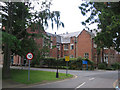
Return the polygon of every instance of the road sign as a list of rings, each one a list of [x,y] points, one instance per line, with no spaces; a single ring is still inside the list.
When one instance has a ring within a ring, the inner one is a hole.
[[[32,53],[28,53],[26,56],[26,58],[27,58],[29,62],[28,73],[28,82],[30,79],[30,60],[34,59],[33,58],[33,54]]]
[[[69,61],[69,56],[65,56],[65,61]]]
[[[68,66],[69,56],[65,56],[66,66],[67,67],[66,70],[66,77],[68,73]]]
[[[28,60],[32,60],[33,58],[33,54],[32,53],[28,53],[26,56],[26,57]]]
[[[82,59],[82,64],[87,64],[87,61],[83,60]]]

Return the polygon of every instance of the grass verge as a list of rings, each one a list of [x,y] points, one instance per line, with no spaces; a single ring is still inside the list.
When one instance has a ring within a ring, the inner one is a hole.
[[[68,74],[67,77],[65,73],[59,73],[59,78],[56,78],[56,72],[41,71],[30,70],[30,81],[28,81],[28,70],[22,70],[12,69],[11,72],[11,79],[14,81],[25,84],[29,84],[42,83],[55,81],[59,80],[63,80],[64,79],[73,77],[73,75]]]

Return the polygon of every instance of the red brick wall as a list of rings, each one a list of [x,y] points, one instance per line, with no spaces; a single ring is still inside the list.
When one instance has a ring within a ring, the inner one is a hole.
[[[117,54],[117,62],[119,62],[120,64],[120,54]]]
[[[75,53],[76,55],[76,46],[75,41],[75,37],[71,37],[70,40],[70,51],[69,49],[70,53],[70,57],[72,54],[74,58],[76,57]],[[71,45],[73,45],[73,49],[71,49]]]
[[[91,53],[92,47],[92,42],[91,37],[89,33],[86,31],[84,29],[78,37],[77,40],[77,57],[80,57],[78,56],[84,57],[85,52],[86,53],[89,53],[89,59],[92,60],[92,51]]]
[[[41,50],[43,46],[43,38],[41,34],[41,37],[37,38],[34,38],[34,39]],[[42,34],[46,35],[46,32],[41,30],[42,31],[34,30],[36,31],[31,31],[31,28],[28,28],[27,31],[29,33]]]
[[[56,37],[52,36],[51,35],[51,39],[53,48],[51,49],[50,50],[50,57],[54,57],[57,58],[57,53],[60,53],[58,52],[57,52],[57,48],[53,46],[56,46]]]
[[[18,65],[19,63],[19,55],[17,55],[13,57],[14,61],[13,63],[14,65]]]
[[[104,54],[108,54],[108,64],[112,64],[112,63],[116,62],[116,55],[115,50],[109,49],[104,49]]]
[[[62,57],[66,56],[70,56],[70,44],[68,43],[64,44],[61,44],[60,47],[61,47],[59,53],[60,57],[64,58]],[[66,45],[68,45],[68,50],[64,50],[64,45],[68,44]]]

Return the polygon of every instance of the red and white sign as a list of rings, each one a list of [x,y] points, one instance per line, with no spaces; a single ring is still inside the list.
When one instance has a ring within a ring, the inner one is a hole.
[[[26,57],[28,60],[32,60],[33,58],[33,54],[32,53],[28,53],[26,56]]]

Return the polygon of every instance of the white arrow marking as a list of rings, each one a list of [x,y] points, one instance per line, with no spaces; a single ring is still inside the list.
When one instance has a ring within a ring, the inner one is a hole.
[[[76,88],[76,89],[79,88],[85,84],[87,82],[85,82],[83,83],[77,87]]]
[[[96,78],[91,78],[88,80],[92,80]]]

